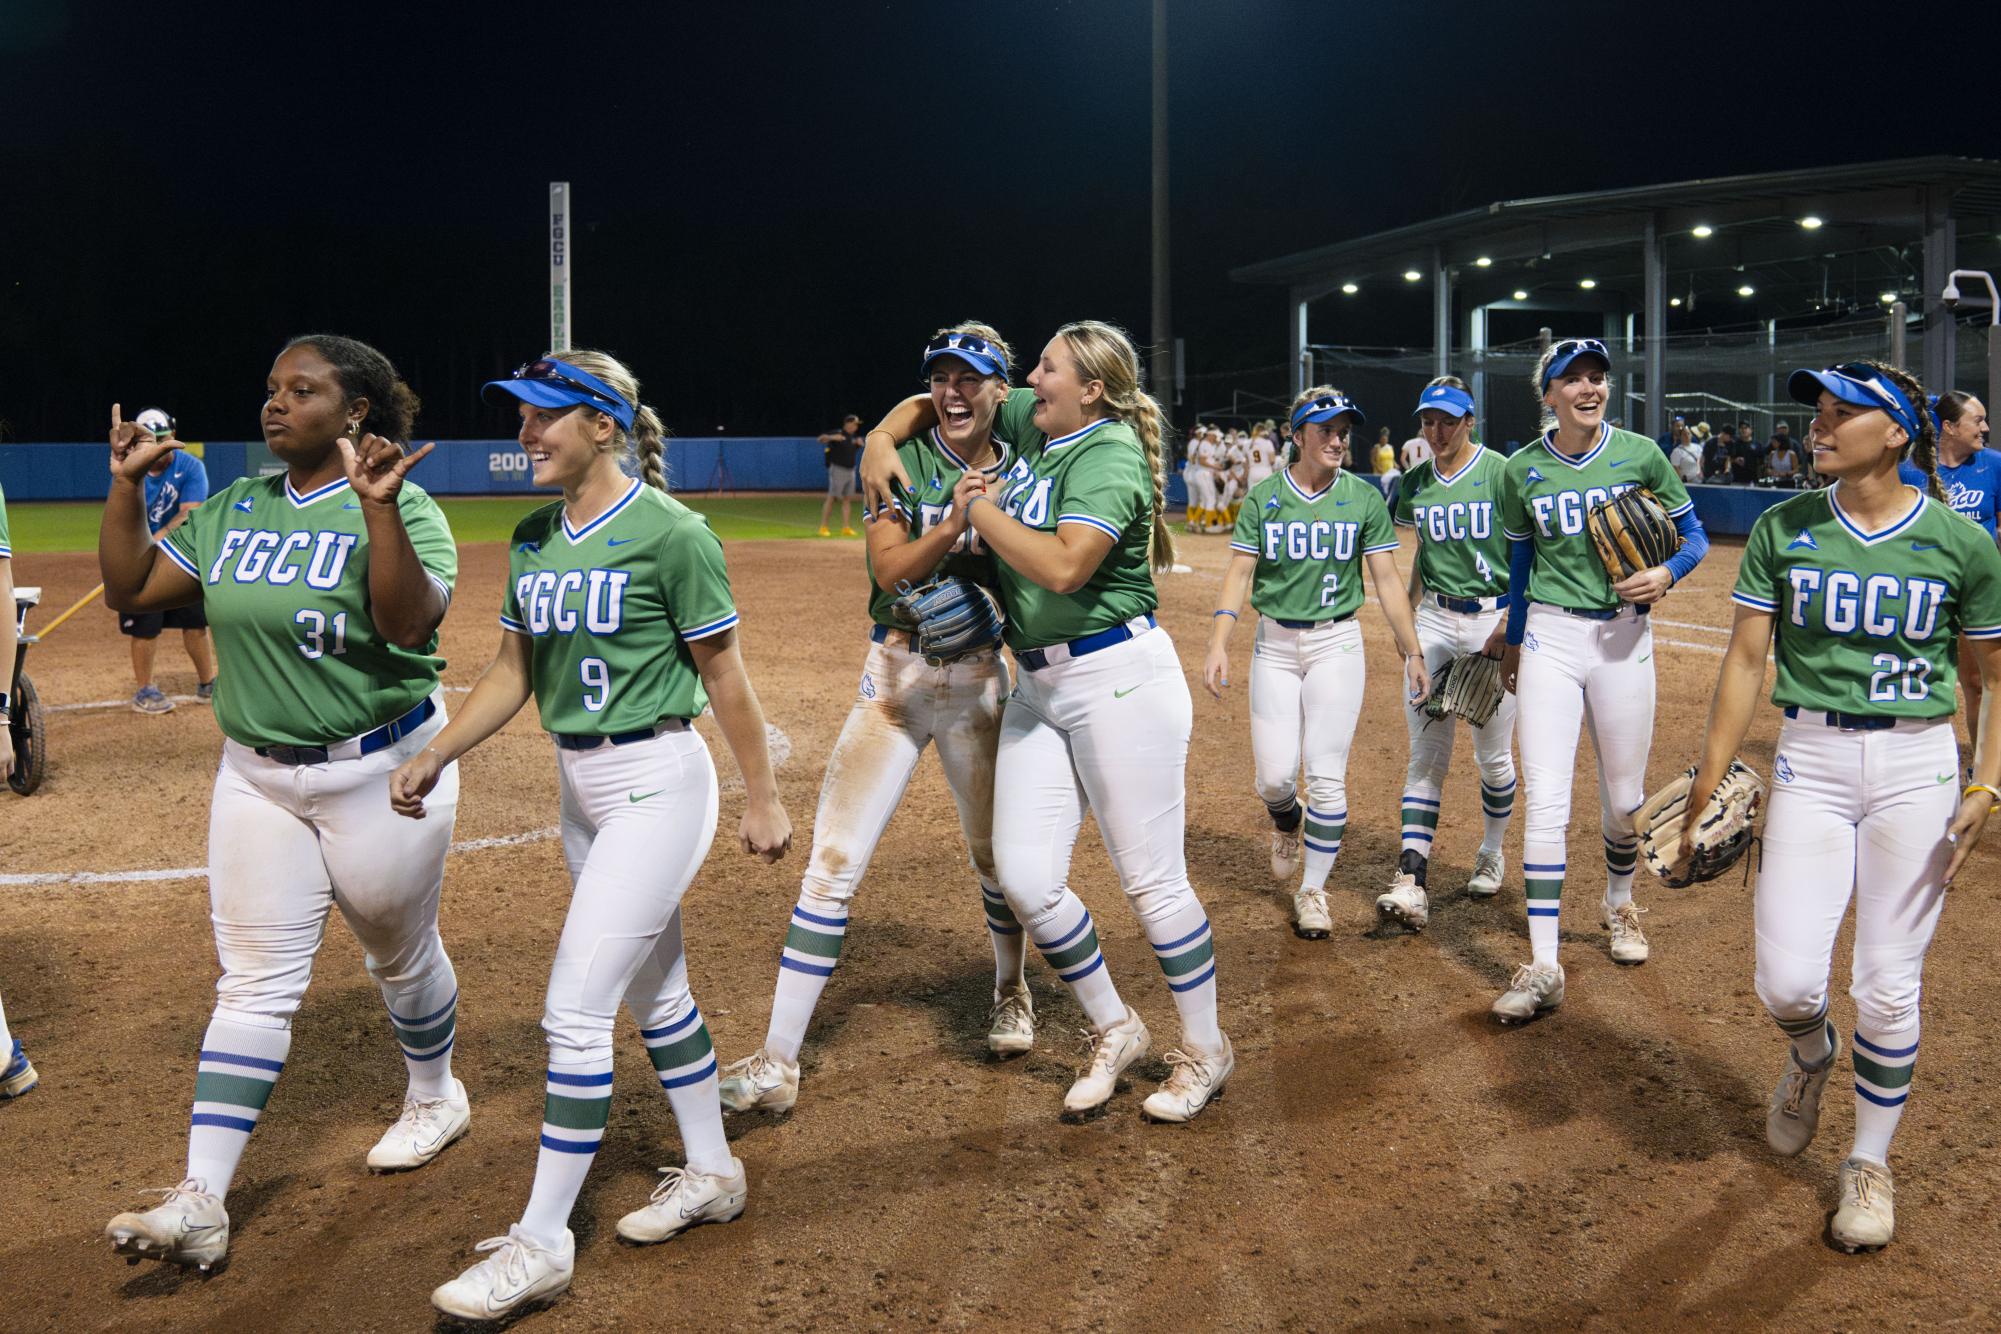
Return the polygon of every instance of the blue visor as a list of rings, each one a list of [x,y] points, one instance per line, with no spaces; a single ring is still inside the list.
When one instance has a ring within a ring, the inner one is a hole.
[[[610,386],[596,377],[568,363],[552,358],[546,358],[521,365],[509,379],[492,381],[483,386],[482,395],[489,402],[501,402],[500,394],[540,407],[551,408],[583,405],[612,416],[628,434],[634,429],[635,408]]]
[[[1905,430],[1910,440],[1915,442],[1920,434],[1918,415],[1911,402],[1894,383],[1866,364],[1848,363],[1818,371],[1803,369],[1794,371],[1788,379],[1788,392],[1793,399],[1804,404],[1817,406],[1820,392],[1824,389],[1840,401],[1885,412]]]
[[[1449,386],[1428,387],[1423,393],[1413,415],[1429,410],[1436,410],[1457,418],[1464,418],[1474,411],[1474,401],[1468,392]]]
[[[1355,403],[1343,394],[1325,395],[1300,405],[1291,415],[1291,425],[1295,432],[1308,422],[1326,423],[1343,414],[1353,415],[1355,424],[1366,423],[1366,417]]]
[[[1581,357],[1590,356],[1602,361],[1607,371],[1611,370],[1611,362],[1606,343],[1597,339],[1566,339],[1555,344],[1553,357],[1543,373],[1541,388],[1546,392],[1552,380],[1566,373],[1572,364]]]
[[[928,342],[924,351],[923,370],[927,375],[933,363],[943,357],[957,357],[981,374],[1006,379],[1008,374],[1007,360],[1001,348],[989,340],[970,333],[945,333]]]

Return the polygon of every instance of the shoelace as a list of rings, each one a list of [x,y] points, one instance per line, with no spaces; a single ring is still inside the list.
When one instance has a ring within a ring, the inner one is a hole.
[[[1629,902],[1612,912],[1612,929],[1641,934],[1639,916],[1651,911]]]
[[[1015,1029],[1023,1029],[1032,1025],[1032,1012],[1029,1008],[1029,996],[1024,992],[1015,992],[1004,996],[993,1006],[989,1016],[989,1029],[999,1026],[1003,1019],[1012,1021],[1011,1026]]]
[[[725,1076],[740,1075],[756,1087],[765,1088],[776,1084],[777,1080],[766,1081],[763,1077],[766,1072],[775,1068],[774,1064],[768,1060],[763,1052],[759,1051],[750,1056],[731,1063],[724,1070]]]
[[[164,1188],[143,1188],[139,1193],[148,1194],[157,1194],[162,1196],[160,1207],[176,1202],[182,1196],[198,1199],[206,1198],[210,1195],[204,1188],[206,1182],[196,1178],[187,1178],[174,1187]]]
[[[1163,1086],[1164,1091],[1176,1093],[1192,1092],[1186,1086],[1191,1083],[1204,1088],[1213,1081],[1208,1060],[1177,1050],[1171,1050],[1164,1056],[1164,1061],[1170,1068],[1170,1074]]]
[[[649,1202],[655,1204],[664,1202],[668,1197],[681,1188],[687,1174],[685,1168],[670,1166],[659,1169],[663,1175],[663,1179],[653,1191]]]
[[[1867,1166],[1857,1167],[1852,1176],[1859,1207],[1872,1210],[1876,1205],[1876,1194],[1887,1189],[1887,1182],[1879,1171]]]
[[[489,1268],[496,1276],[516,1287],[525,1285],[527,1278],[527,1253],[531,1248],[540,1249],[523,1237],[517,1235],[517,1229],[511,1228],[507,1235],[486,1239],[475,1246],[475,1253],[495,1252],[489,1258],[481,1262],[481,1267]]]
[[[1098,1073],[1101,1066],[1108,1071],[1113,1063],[1113,1046],[1108,1033],[1102,1035],[1088,1027],[1080,1031],[1080,1035],[1087,1057],[1085,1068],[1081,1074]]]
[[[1809,1085],[1811,1074],[1794,1063],[1787,1072],[1787,1091],[1781,1107],[1781,1115],[1797,1119],[1803,1105],[1804,1095]]]

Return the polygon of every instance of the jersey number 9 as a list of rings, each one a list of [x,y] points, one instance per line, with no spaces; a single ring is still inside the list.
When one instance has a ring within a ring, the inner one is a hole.
[[[601,711],[609,700],[610,678],[608,664],[600,658],[586,656],[579,664],[580,679],[584,687],[582,702],[587,710],[593,712]]]

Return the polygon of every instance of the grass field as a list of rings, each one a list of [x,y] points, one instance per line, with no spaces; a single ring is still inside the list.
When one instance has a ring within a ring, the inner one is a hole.
[[[779,493],[726,496],[687,494],[677,497],[706,516],[723,541],[812,537],[817,533],[820,494]],[[11,504],[7,509],[11,543],[17,561],[38,552],[57,553],[95,550],[101,504],[95,502]],[[462,544],[505,541],[520,518],[549,499],[541,495],[497,497],[439,497],[457,539]]]

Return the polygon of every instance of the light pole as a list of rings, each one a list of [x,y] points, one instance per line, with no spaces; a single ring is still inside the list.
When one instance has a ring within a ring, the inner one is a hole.
[[[1988,272],[1956,269],[1949,276],[1941,295],[1949,308],[1957,305],[1961,298],[1957,282],[1962,277],[1979,280],[1987,289],[1990,315],[1987,352],[1989,381],[1986,402],[1992,404],[2001,400],[2001,291],[1997,291],[1995,280]],[[1950,384],[1940,390],[1951,389]]]

